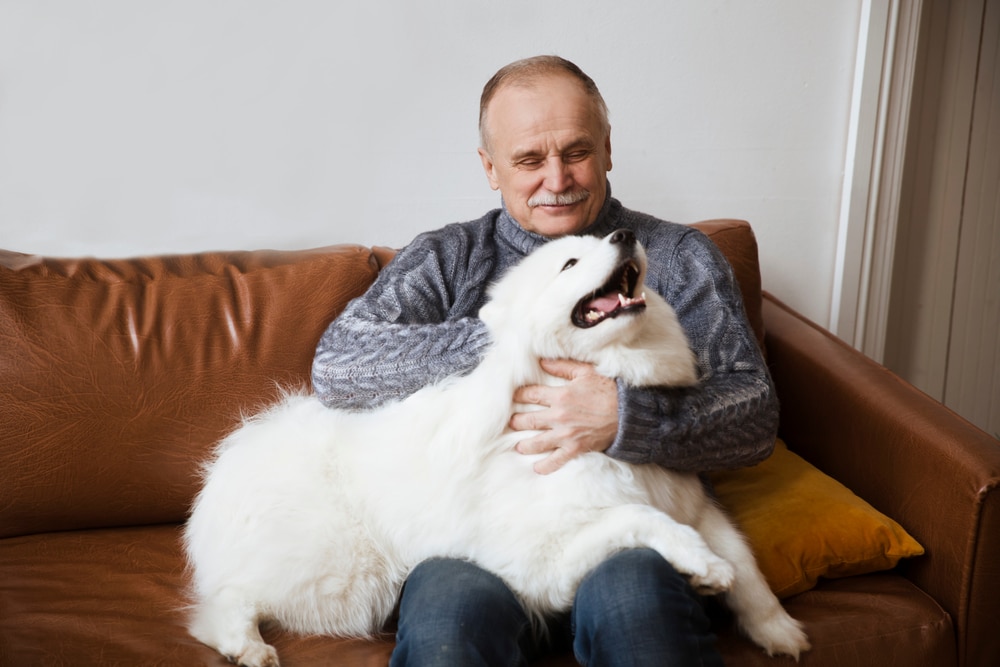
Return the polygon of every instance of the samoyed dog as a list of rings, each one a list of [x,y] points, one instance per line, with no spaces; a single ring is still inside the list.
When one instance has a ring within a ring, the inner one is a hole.
[[[582,577],[616,551],[637,546],[655,549],[701,592],[723,593],[743,632],[770,654],[797,655],[810,647],[800,624],[789,616],[768,587],[740,533],[705,492],[697,476],[669,471],[655,465],[631,465],[594,452],[577,457],[551,475],[536,475],[532,466],[542,455],[519,455],[513,445],[532,433],[512,432],[507,425],[513,409],[511,395],[522,384],[561,382],[540,370],[540,358],[568,358],[594,363],[599,372],[635,385],[677,386],[697,383],[695,361],[673,310],[655,292],[642,293],[646,256],[632,233],[624,229],[605,237],[568,237],[549,242],[523,260],[490,290],[490,299],[479,314],[491,332],[492,346],[474,372],[429,386],[398,402],[364,413],[330,410],[312,395],[292,395],[242,425],[218,446],[183,534],[192,574],[192,634],[234,661],[252,667],[279,665],[275,649],[264,642],[257,626],[266,620],[298,633],[361,637],[374,635],[389,618],[408,572],[430,557],[465,558],[503,578],[535,621],[570,608]]]

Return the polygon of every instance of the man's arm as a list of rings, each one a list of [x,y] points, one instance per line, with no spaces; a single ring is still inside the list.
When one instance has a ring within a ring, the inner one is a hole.
[[[708,238],[693,230],[688,232],[669,259],[651,258],[651,272],[660,269],[658,289],[673,306],[697,356],[702,378],[697,386],[681,389],[635,388],[618,383],[619,431],[608,452],[612,456],[626,461],[658,463],[676,470],[709,471],[755,464],[771,453],[778,424],[778,403],[770,376],[744,313],[740,293],[728,263]]]
[[[395,257],[365,294],[351,302],[341,315],[332,322],[319,341],[312,369],[313,390],[325,405],[345,409],[369,409],[388,401],[400,399],[435,381],[454,374],[467,373],[477,365],[489,342],[489,334],[481,321],[474,317],[454,317],[453,312],[476,312],[471,300],[477,300],[477,290],[461,287],[477,276],[454,275],[467,269],[453,258],[467,256],[469,239],[453,234],[448,236],[421,236]]]

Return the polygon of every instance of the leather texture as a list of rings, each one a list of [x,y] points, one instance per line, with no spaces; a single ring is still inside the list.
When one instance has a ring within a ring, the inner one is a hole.
[[[197,465],[213,444],[245,414],[275,397],[277,385],[299,387],[307,384],[316,343],[327,323],[374,279],[377,267],[365,247],[343,247],[317,251],[214,253],[115,261],[49,259],[6,253],[0,256],[0,373],[0,467],[7,479],[0,487],[0,537],[57,530],[183,521],[197,484]]]
[[[199,467],[216,441],[245,415],[276,397],[279,388],[307,385],[314,347],[326,325],[352,297],[362,292],[392,255],[391,249],[338,246],[316,250],[213,253],[117,260],[43,258],[0,251],[0,588],[0,666],[66,665],[226,665],[225,659],[188,636],[184,627],[185,569],[180,546],[180,528],[198,484]],[[806,624],[815,648],[803,657],[801,665],[1000,665],[1000,634],[993,629],[1000,614],[1000,509],[996,488],[1000,475],[1000,447],[993,439],[761,292],[756,243],[748,223],[725,219],[700,224],[733,263],[751,322],[764,339],[782,402],[782,433],[790,447],[901,523],[927,548],[928,554],[888,573],[828,582],[784,602]],[[266,627],[285,665],[385,665],[392,648],[391,634],[370,642],[296,636]],[[721,649],[728,665],[778,665],[722,621],[719,626]],[[565,654],[541,662],[546,665],[574,664]]]
[[[1000,443],[928,396],[768,295],[764,302],[770,365],[781,402],[781,431],[789,447],[903,525],[927,550],[926,554],[902,565],[908,578],[936,599],[957,622],[960,665],[1000,665],[1000,635],[997,631],[1000,602]]]

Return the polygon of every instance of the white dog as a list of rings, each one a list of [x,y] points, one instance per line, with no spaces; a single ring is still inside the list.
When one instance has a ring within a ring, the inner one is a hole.
[[[743,632],[770,653],[797,655],[810,647],[804,633],[770,591],[741,535],[704,491],[698,476],[672,472],[655,465],[629,465],[598,453],[582,454],[551,475],[537,475],[531,466],[539,457],[516,453],[513,446],[528,434],[507,429],[514,389],[525,384],[559,381],[540,370],[539,358],[570,358],[595,363],[599,372],[640,386],[691,385],[697,381],[694,359],[674,312],[658,295],[636,292],[645,274],[645,253],[628,230],[604,237],[569,237],[546,243],[494,285],[480,315],[492,334],[493,346],[473,373],[429,386],[402,401],[363,414],[330,410],[312,396],[294,395],[242,425],[220,444],[183,535],[193,575],[192,635],[239,663],[251,667],[278,665],[276,651],[262,640],[257,624],[269,619],[294,632],[369,637],[389,618],[407,574],[420,562],[434,556],[466,558],[502,577],[536,620],[570,608],[578,584],[590,570],[618,550],[634,547],[654,548],[701,591],[724,592]]]

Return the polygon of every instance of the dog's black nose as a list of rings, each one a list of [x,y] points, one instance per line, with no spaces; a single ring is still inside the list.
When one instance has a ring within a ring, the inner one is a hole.
[[[612,233],[610,237],[610,243],[615,244],[633,245],[636,241],[634,233],[627,229],[619,229]]]

